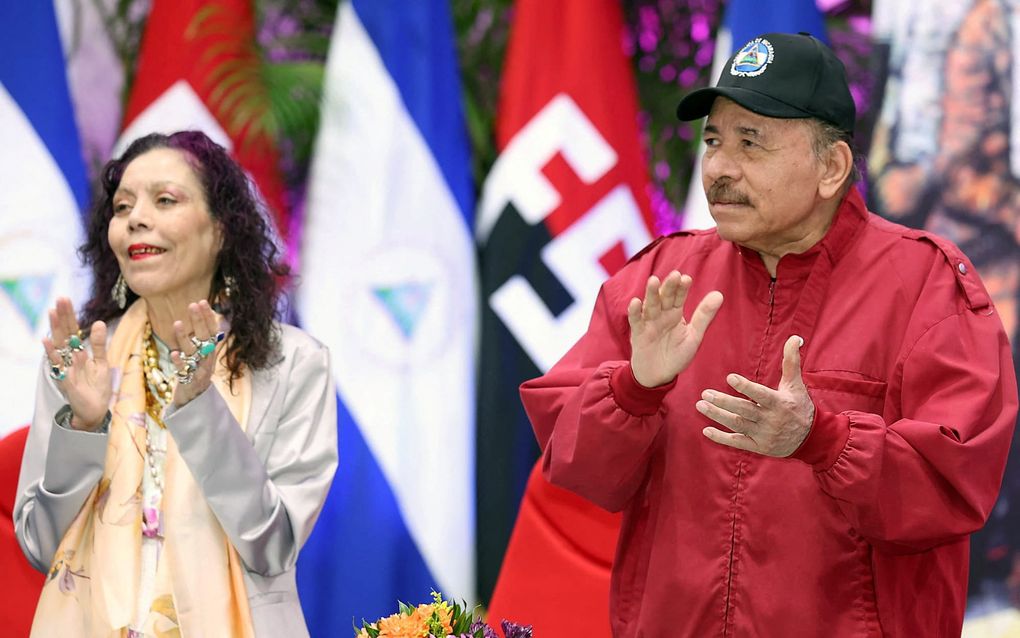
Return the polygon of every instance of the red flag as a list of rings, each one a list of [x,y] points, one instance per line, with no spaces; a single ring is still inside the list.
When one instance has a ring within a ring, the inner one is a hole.
[[[623,51],[624,24],[618,0],[517,0],[498,113],[497,140],[501,153],[486,182],[477,225],[484,297],[478,455],[479,575],[484,599],[487,564],[503,547],[486,547],[487,539],[500,538],[499,524],[527,487],[489,607],[489,622],[504,618],[534,625],[536,636],[609,636],[609,581],[620,518],[544,481],[538,466],[527,476],[535,461],[534,437],[516,395],[519,383],[546,371],[584,333],[601,283],[651,240],[653,223],[648,196],[648,169],[639,139],[636,92],[630,64]]]
[[[254,45],[255,29],[251,3],[247,0],[154,0],[142,41],[136,76],[125,112],[123,133],[114,154],[122,152],[133,139],[153,131],[168,133],[183,129],[199,129],[227,148],[254,180],[263,198],[277,220],[277,232],[285,239],[287,230],[282,184],[278,170],[278,155],[274,143],[261,126],[257,115],[269,107],[259,73],[260,61]]]
[[[545,221],[554,235],[566,228],[589,210],[596,200],[621,182],[627,185],[636,201],[649,232],[653,231],[653,220],[647,190],[649,179],[646,161],[640,145],[636,91],[630,64],[623,52],[624,26],[618,0],[554,0],[517,0],[514,11],[515,18],[505,64],[497,124],[497,146],[502,152],[518,132],[558,95],[564,94],[574,101],[618,156],[616,163],[594,184],[556,182],[556,186],[563,196],[563,205]]]
[[[0,439],[0,563],[4,566],[0,574],[0,580],[6,593],[0,600],[0,626],[5,627],[6,636],[29,636],[35,611],[44,582],[44,575],[33,569],[20,549],[14,529],[13,514],[22,459],[29,428],[26,426],[8,433]]]

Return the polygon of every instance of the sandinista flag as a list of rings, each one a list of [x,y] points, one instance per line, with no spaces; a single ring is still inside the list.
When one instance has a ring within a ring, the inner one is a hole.
[[[135,79],[125,111],[123,130],[113,153],[118,156],[132,140],[152,132],[168,133],[186,129],[199,129],[229,151],[254,180],[262,197],[277,219],[276,230],[284,240],[288,234],[282,185],[278,171],[278,154],[270,138],[251,124],[250,115],[268,107],[258,68],[260,63],[254,44],[255,37],[253,11],[250,0],[153,0],[142,41]]]
[[[350,636],[352,621],[392,614],[399,600],[412,604],[428,601],[432,587],[454,599],[474,600],[474,393],[477,299],[472,221],[474,208],[467,136],[448,0],[353,0],[340,6],[327,64],[321,122],[312,165],[297,303],[301,325],[330,348],[338,391],[340,464],[320,519],[298,562],[298,582],[301,601],[313,636]]]
[[[475,235],[480,246],[483,304],[478,429],[478,503],[479,581],[483,599],[492,590],[524,490],[538,454],[534,436],[519,399],[518,384],[548,370],[585,331],[601,283],[652,239],[647,166],[639,141],[636,93],[631,69],[622,49],[624,25],[618,0],[517,0],[504,74],[497,126],[498,158],[485,182]],[[535,624],[536,635],[589,636],[593,626],[608,632],[608,584],[619,519],[575,496],[551,486],[537,473],[530,484],[490,607],[490,619],[508,618]]]
[[[49,332],[47,313],[59,295],[79,300],[89,289],[88,276],[79,266],[76,250],[83,240],[81,214],[88,201],[88,183],[66,77],[64,59],[52,2],[4,2],[0,4],[0,198],[0,436],[29,422],[32,417],[37,376],[42,357],[40,339]]]

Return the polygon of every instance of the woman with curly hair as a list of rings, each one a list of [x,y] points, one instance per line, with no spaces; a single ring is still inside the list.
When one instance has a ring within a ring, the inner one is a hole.
[[[142,137],[103,169],[101,193],[91,213],[87,241],[79,252],[94,274],[92,294],[78,319],[69,299],[60,299],[50,312],[51,336],[43,341],[46,357],[39,379],[35,412],[21,472],[14,516],[18,539],[31,564],[48,575],[35,615],[32,636],[307,636],[296,592],[295,562],[324,502],[337,464],[335,398],[327,349],[299,330],[273,321],[286,272],[249,182],[238,165],[202,132]]]

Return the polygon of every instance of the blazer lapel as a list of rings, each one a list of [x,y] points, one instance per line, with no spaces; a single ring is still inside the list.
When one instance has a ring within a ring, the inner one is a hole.
[[[280,373],[283,366],[276,365],[266,369],[252,372],[252,397],[247,426],[245,430],[250,440],[259,432],[270,413],[278,414],[282,406],[275,398],[280,386]],[[275,424],[278,420],[274,418],[267,422]]]

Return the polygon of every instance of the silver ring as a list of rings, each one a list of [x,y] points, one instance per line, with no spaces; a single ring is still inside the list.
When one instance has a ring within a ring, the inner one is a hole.
[[[182,385],[187,385],[191,383],[194,379],[194,371],[187,368],[183,370],[179,370],[175,372],[175,376],[178,383]]]
[[[65,345],[65,346],[55,349],[56,352],[60,357],[64,368],[71,367],[73,364],[73,355],[72,357],[73,349],[69,346]]]
[[[185,355],[181,354],[183,364],[181,368],[175,371],[175,375],[178,382],[183,385],[190,384],[193,380],[201,358],[197,353],[189,355]]]

